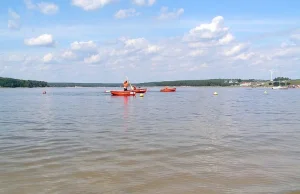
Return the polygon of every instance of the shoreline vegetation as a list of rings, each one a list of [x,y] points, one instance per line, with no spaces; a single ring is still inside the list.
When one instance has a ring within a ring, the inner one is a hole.
[[[137,83],[133,84],[139,87],[163,87],[167,86],[180,87],[267,87],[280,86],[278,85],[285,86],[291,86],[300,85],[300,79],[294,80],[287,78],[281,77],[277,77],[272,82],[269,80],[264,80],[248,79],[244,80],[240,79],[218,79],[196,80],[187,80],[167,81],[153,82]],[[47,87],[121,87],[122,83],[82,83],[50,82],[31,80],[27,80],[8,78],[0,77],[0,87],[5,88],[15,88],[20,87],[24,88]]]

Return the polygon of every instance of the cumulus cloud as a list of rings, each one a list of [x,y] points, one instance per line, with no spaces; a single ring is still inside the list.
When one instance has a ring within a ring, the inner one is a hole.
[[[76,41],[72,43],[71,44],[71,50],[81,52],[93,52],[97,51],[97,47],[96,43],[95,43],[92,41]]]
[[[56,14],[57,13],[59,9],[57,5],[53,3],[49,3],[43,2],[38,4],[38,8],[40,11],[41,12],[48,15],[52,14]]]
[[[14,11],[11,9],[8,10],[9,17],[10,19],[8,21],[8,28],[11,30],[19,30],[20,28],[20,17],[21,19],[20,15],[19,15]]]
[[[160,11],[160,16],[159,14],[158,19],[162,20],[175,19],[179,17],[184,13],[184,9],[183,8],[177,9],[172,10],[174,11],[169,11],[169,8],[167,7],[162,7]]]
[[[79,7],[86,11],[90,11],[98,9],[103,7],[109,4],[114,2],[116,0],[72,0],[72,4],[75,6]]]
[[[145,0],[132,0],[132,3],[139,6],[147,6],[145,5],[151,6],[157,1],[155,0],[147,0],[149,1]]]
[[[147,47],[146,52],[151,54],[156,53],[157,53],[162,49],[158,46],[154,45],[148,45],[148,49]]]
[[[37,10],[44,14],[48,15],[52,15],[57,13],[59,10],[59,9],[58,5],[54,4],[55,3],[45,2],[41,2],[36,4],[31,1],[33,0],[24,0],[25,4],[27,8],[28,9]]]
[[[115,13],[114,17],[117,19],[122,19],[130,17],[132,17],[140,15],[140,13],[138,12],[136,12],[136,10],[132,8],[131,9],[127,9],[119,10],[119,11]]]
[[[31,46],[39,46],[50,47],[55,45],[55,42],[51,34],[45,34],[41,35],[35,38],[25,39],[24,42],[26,45]]]
[[[184,41],[189,42],[193,42],[192,45],[207,45],[212,45],[214,46],[220,44],[222,45],[231,43],[234,39],[234,36],[230,33],[229,32],[229,28],[224,26],[224,19],[222,16],[218,16],[214,18],[213,18],[211,22],[211,23],[202,24],[190,30],[183,38]]]
[[[234,59],[239,60],[248,60],[255,55],[253,52],[246,52],[248,53],[243,53],[238,55],[235,57],[234,58]]]
[[[244,51],[248,48],[246,44],[242,43],[239,43],[241,44],[236,45],[229,49],[224,51],[224,55],[227,56],[233,56],[238,54]]]
[[[44,55],[43,60],[44,63],[49,63],[53,61],[53,57],[54,58],[52,53],[47,53],[49,54]]]
[[[285,58],[285,59],[287,58],[291,58],[300,56],[300,46],[293,46],[289,47],[278,49],[276,51],[271,54],[271,58]]]
[[[95,54],[97,55],[93,55],[84,59],[84,62],[88,64],[97,63],[101,61],[101,55],[99,54]]]
[[[231,43],[234,39],[233,35],[229,33],[228,32],[225,36],[218,40],[221,45],[225,45]]]
[[[64,59],[71,60],[75,60],[77,58],[76,54],[75,54],[71,51],[66,51],[62,53],[61,57]]]
[[[163,76],[167,79],[201,79],[212,78],[221,76],[226,77],[232,77],[237,76],[242,77],[252,71],[256,73],[262,69],[270,69],[274,63],[279,64],[285,64],[286,69],[299,62],[300,51],[299,46],[296,42],[298,36],[296,32],[290,37],[287,35],[288,44],[283,47],[273,48],[261,48],[253,47],[247,42],[243,42],[239,41],[224,23],[224,19],[221,15],[209,21],[198,25],[180,36],[172,38],[162,39],[158,41],[152,41],[143,37],[122,37],[114,41],[114,44],[98,46],[95,41],[76,41],[72,43],[58,54],[53,53],[49,53],[44,56],[40,55],[37,61],[27,59],[26,64],[31,64],[25,68],[37,67],[33,64],[40,62],[44,65],[56,63],[62,63],[58,67],[70,64],[86,77],[93,77],[97,68],[97,76],[106,77],[112,77],[111,70],[122,72],[129,69],[136,77],[140,76],[140,81],[146,81],[159,79]],[[54,41],[52,37],[46,36],[42,38],[40,37],[31,38],[26,40],[26,44],[38,46],[52,45]],[[17,54],[16,60],[21,60],[21,55]],[[70,72],[70,65],[65,73]],[[148,72],[141,76],[141,71]],[[51,69],[56,66],[49,65]],[[248,68],[245,73],[244,67]],[[11,63],[17,63],[12,60]],[[69,60],[73,60],[71,64]]]
[[[125,46],[125,48],[129,48],[138,49],[144,48],[148,45],[148,41],[144,38],[137,38],[135,39],[124,39],[122,40]]]

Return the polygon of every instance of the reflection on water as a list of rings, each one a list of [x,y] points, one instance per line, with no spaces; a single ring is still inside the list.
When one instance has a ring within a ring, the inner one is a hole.
[[[300,190],[300,121],[298,117],[300,110],[299,98],[300,90],[269,91],[267,96],[262,89],[224,88],[180,88],[174,93],[160,93],[158,88],[154,88],[143,97],[113,97],[103,92],[102,88],[48,88],[46,96],[41,94],[42,89],[0,89],[0,193],[121,193],[173,193],[287,193]],[[215,90],[220,94],[213,96]]]

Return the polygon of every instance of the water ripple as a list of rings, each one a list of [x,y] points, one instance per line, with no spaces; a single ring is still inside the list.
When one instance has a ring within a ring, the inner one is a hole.
[[[268,95],[263,95],[264,90],[259,89],[227,88],[178,88],[178,93],[159,93],[159,88],[151,88],[144,98],[134,97],[126,98],[113,97],[103,94],[103,88],[49,88],[46,95],[40,95],[40,89],[21,89],[1,90],[0,97],[1,104],[0,115],[0,193],[39,193],[43,194],[62,193],[104,193],[125,194],[143,193],[147,194],[158,193],[208,193],[286,193],[300,190],[300,134],[299,121],[300,106],[298,98],[300,90],[270,91]],[[218,89],[219,96],[211,95]]]

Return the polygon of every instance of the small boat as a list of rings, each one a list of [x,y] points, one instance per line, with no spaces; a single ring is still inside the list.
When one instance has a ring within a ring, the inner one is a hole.
[[[133,91],[136,93],[146,93],[147,91],[147,89],[143,89],[140,88],[132,90]]]
[[[114,96],[135,96],[136,92],[132,91],[110,91],[111,95]]]
[[[176,90],[176,88],[169,88],[167,87],[162,89],[161,88],[160,92],[175,92]]]

